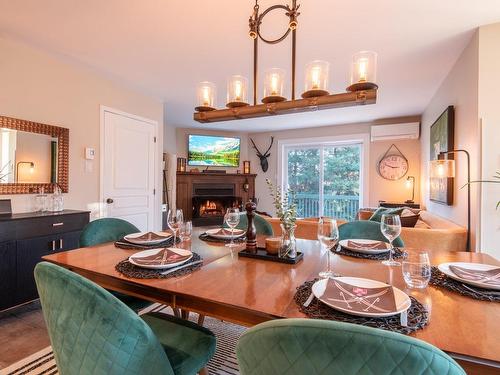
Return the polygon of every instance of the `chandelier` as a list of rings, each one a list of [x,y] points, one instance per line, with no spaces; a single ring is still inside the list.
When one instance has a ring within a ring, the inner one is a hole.
[[[351,76],[350,85],[346,88],[346,92],[331,94],[328,89],[329,83],[329,61],[313,60],[305,66],[304,91],[301,95],[301,99],[296,99],[296,36],[298,24],[299,8],[295,0],[291,0],[291,5],[272,5],[260,14],[257,0],[249,20],[249,35],[254,44],[253,59],[253,105],[249,104],[248,89],[248,79],[240,75],[233,75],[227,80],[226,109],[216,109],[216,84],[207,81],[199,83],[197,89],[197,106],[195,107],[194,120],[203,123],[271,116],[293,113],[376,103],[378,87],[376,83],[377,53],[369,51],[362,51],[353,55],[351,67]],[[292,53],[291,60],[291,97],[289,101],[284,95],[284,85],[286,72],[279,68],[270,68],[264,72],[263,96],[262,104],[257,103],[258,80],[258,46],[259,40],[268,44],[279,44],[291,35]],[[265,16],[275,10],[283,10],[289,19],[288,27],[282,36],[276,39],[270,40],[261,35],[260,28]]]

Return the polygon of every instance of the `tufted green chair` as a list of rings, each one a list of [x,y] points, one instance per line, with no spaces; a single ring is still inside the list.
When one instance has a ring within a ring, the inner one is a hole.
[[[284,319],[271,321],[255,326],[242,335],[237,345],[237,356],[242,375],[367,375],[384,374],[399,375],[418,374],[466,375],[457,363],[445,353],[431,345],[411,337],[370,327],[332,321],[309,319]]]
[[[271,224],[265,220],[261,215],[255,214],[254,221],[255,226],[257,234],[261,234],[269,236],[273,236],[273,230]],[[246,231],[248,226],[248,220],[245,211],[240,214],[240,221],[236,228]],[[228,229],[228,227],[224,222],[224,227]]]
[[[114,218],[102,218],[88,223],[81,233],[79,241],[81,247],[87,247],[109,242],[113,242],[123,238],[125,235],[140,232],[138,228],[132,224],[122,219]],[[126,304],[133,310],[137,312],[151,305],[151,302],[121,293],[112,291],[112,294]]]
[[[362,221],[354,221],[343,224],[339,226],[339,240],[350,239],[365,239],[376,240],[380,241],[389,242],[382,233],[380,227],[380,223],[372,221],[360,220]],[[396,247],[404,247],[404,243],[400,236],[393,241],[393,245]]]
[[[203,368],[215,352],[216,339],[212,332],[193,323],[162,314],[146,314],[141,317],[135,314],[125,305],[104,289],[79,275],[63,268],[47,262],[40,262],[35,268],[35,278],[46,323],[59,372],[62,375],[95,374],[110,375],[134,374],[159,375],[194,375]]]

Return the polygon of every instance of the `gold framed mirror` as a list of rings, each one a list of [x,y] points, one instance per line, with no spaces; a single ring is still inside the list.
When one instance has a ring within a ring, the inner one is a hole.
[[[60,187],[63,193],[67,193],[69,189],[69,129],[0,115],[0,194],[32,194],[41,192],[42,187],[45,193],[52,193],[56,184]]]

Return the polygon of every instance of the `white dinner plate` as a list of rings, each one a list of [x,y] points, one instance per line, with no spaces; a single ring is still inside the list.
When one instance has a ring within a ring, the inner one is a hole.
[[[481,282],[464,279],[458,276],[450,270],[449,266],[451,265],[465,268],[473,270],[486,271],[500,267],[492,265],[477,263],[455,262],[450,263],[443,263],[438,266],[439,270],[451,278],[463,283],[482,288],[486,289],[495,290],[500,290],[500,286],[490,285],[492,284],[486,284]]]
[[[226,234],[223,234],[219,233],[221,228],[216,228],[214,229],[210,229],[206,231],[206,234],[210,236],[211,237],[219,239],[228,239],[232,238],[230,233]],[[238,229],[234,229],[234,238],[238,238],[244,236],[246,231]],[[226,230],[230,232],[230,229],[225,228]]]
[[[388,243],[382,242],[386,247],[386,249],[373,249],[369,246],[374,246],[382,241],[369,240],[365,239],[346,239],[339,241],[340,246],[345,248],[351,251],[360,253],[369,254],[380,254],[386,252],[390,250],[390,246]],[[366,245],[367,246],[363,248],[353,247],[348,246],[348,241],[351,241]]]
[[[154,265],[148,265],[140,264],[134,261],[134,258],[148,257],[152,255],[156,254],[164,249],[162,248],[146,250],[136,253],[129,257],[129,262],[137,266],[142,268],[155,269],[166,269],[178,266],[188,261],[192,258],[193,254],[191,251],[185,249],[177,248],[169,248],[169,250],[173,251],[183,256],[189,256],[189,258],[178,262],[174,262],[167,264],[162,265],[158,264]]]
[[[338,280],[344,283],[363,288],[378,288],[385,287],[390,285],[374,280],[362,278],[350,277],[338,277],[330,279],[322,279],[313,284],[312,289],[314,296],[327,305],[337,310],[353,315],[368,317],[385,317],[400,314],[406,311],[411,305],[411,301],[408,295],[396,287],[393,287],[395,300],[396,310],[392,312],[386,313],[365,312],[353,311],[347,308],[343,308],[337,305],[333,305],[327,300],[322,298],[327,286],[328,280]]]
[[[148,232],[143,232],[135,233],[124,236],[125,240],[131,243],[143,245],[154,245],[165,241],[169,239],[173,235],[169,232],[163,232],[160,231],[156,232],[151,232],[153,233],[161,237],[161,238],[156,239],[152,240],[143,240],[138,238],[145,234],[150,233]]]

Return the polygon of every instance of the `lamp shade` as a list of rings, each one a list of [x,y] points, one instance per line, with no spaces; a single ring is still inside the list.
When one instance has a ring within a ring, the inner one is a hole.
[[[227,107],[234,107],[248,105],[247,100],[247,95],[248,79],[240,75],[233,75],[228,79],[227,88]]]
[[[205,81],[198,84],[197,91],[197,105],[196,110],[201,111],[206,110],[215,109],[216,103],[216,87],[213,83]]]
[[[305,91],[302,95],[303,98],[317,96],[328,95],[329,71],[330,65],[327,61],[316,60],[307,64],[305,70]]]
[[[451,160],[445,159],[447,160],[435,160],[431,161],[430,166],[430,178],[448,178],[455,177],[455,160]]]
[[[351,69],[351,85],[346,89],[349,91],[356,91],[374,89],[378,88],[376,83],[377,61],[377,53],[370,51],[362,51],[354,54]]]
[[[265,72],[264,85],[264,97],[263,102],[274,102],[286,100],[283,95],[284,80],[285,72],[283,69],[273,68],[269,69]]]

